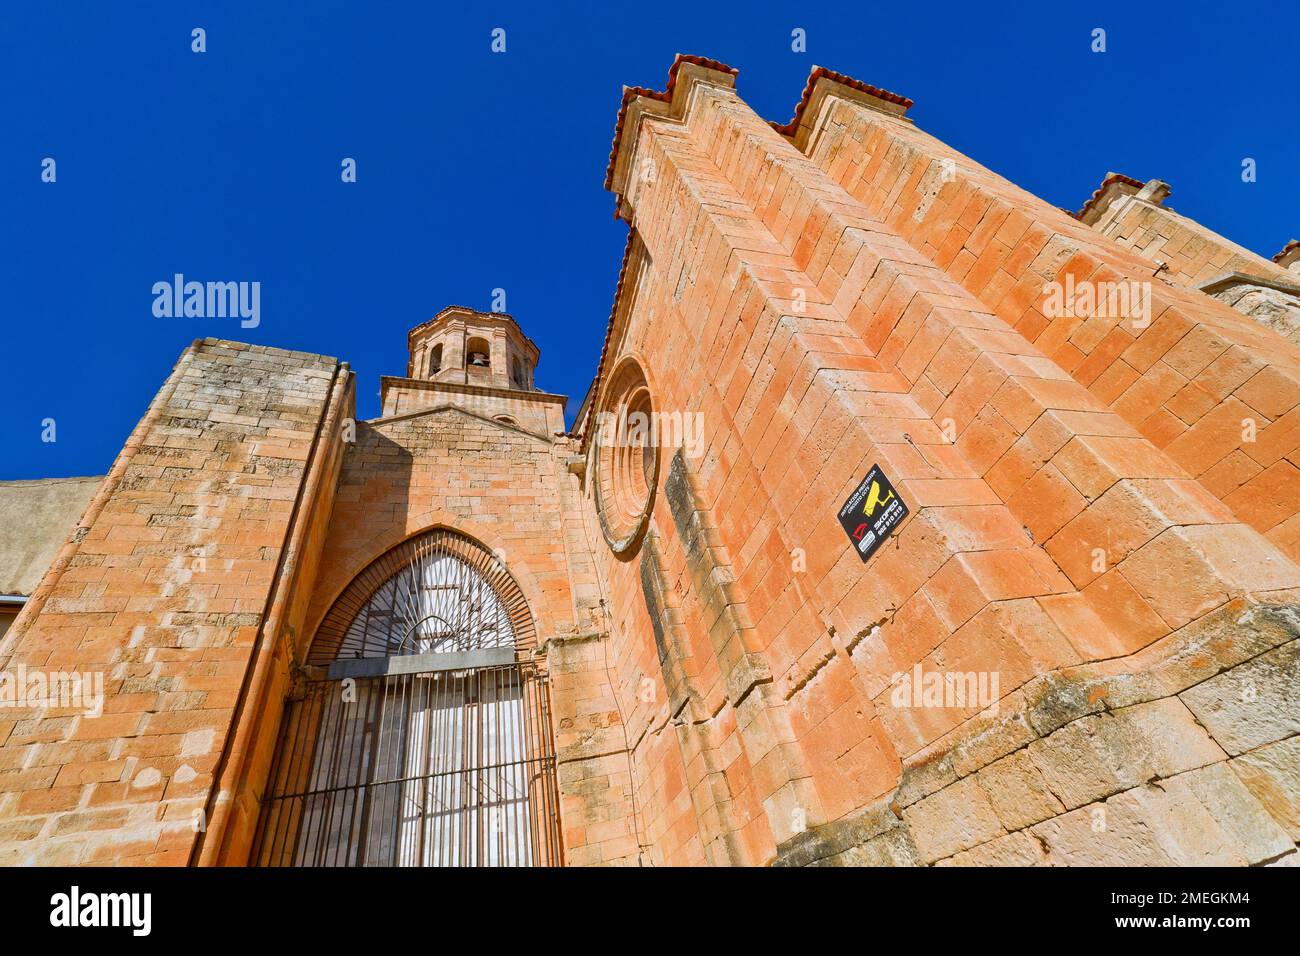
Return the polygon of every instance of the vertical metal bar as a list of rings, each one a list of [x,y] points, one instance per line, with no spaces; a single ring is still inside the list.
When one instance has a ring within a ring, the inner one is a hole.
[[[373,741],[369,749],[369,758],[365,784],[361,790],[362,808],[361,815],[360,838],[356,857],[358,864],[364,866],[367,858],[369,823],[372,806],[372,795],[376,762],[376,756],[381,749],[378,745],[378,741]],[[372,721],[368,722],[368,727],[382,727],[386,704],[386,696],[381,685],[372,696],[377,700],[372,709],[377,710],[379,719],[377,725]]]
[[[358,722],[355,707],[370,706],[370,699],[362,694],[364,685],[357,683],[357,700],[351,703],[344,700],[344,684],[322,684],[327,710],[332,714],[329,718],[329,732],[319,740],[320,749],[328,751],[324,774],[313,775],[311,786],[321,794],[311,799],[319,806],[314,822],[314,844],[313,857],[316,865],[338,866],[340,851],[340,836],[335,830],[336,809],[341,826],[345,809],[340,801],[347,801],[347,791],[334,791],[331,786],[352,781],[354,777],[353,765],[357,751]],[[355,826],[355,805],[347,817],[347,841],[343,848],[345,864]]]
[[[381,689],[371,679],[358,679],[351,685],[357,697],[351,703],[344,701],[342,692],[335,692],[336,706],[340,713],[337,732],[339,739],[339,756],[335,766],[336,773],[327,783],[340,783],[344,788],[330,795],[328,831],[332,833],[335,803],[341,801],[345,804],[339,808],[340,826],[346,811],[347,818],[345,839],[335,839],[331,865],[339,865],[340,855],[344,866],[361,865],[363,861],[353,856],[361,825],[360,814],[364,795],[361,788],[362,768],[370,751],[373,734],[372,711],[379,704]]]
[[[335,712],[333,732],[317,740],[313,772],[308,779],[308,786],[314,790],[320,790],[316,780],[318,771],[325,782],[335,779],[342,755],[344,711],[341,696],[333,686],[324,691],[328,709]],[[311,797],[305,802],[317,809],[312,824],[314,830],[312,856],[315,865],[323,865],[322,861],[328,850],[328,840],[332,822],[333,800],[329,793],[323,793],[319,798]],[[323,764],[316,758],[325,755]]]
[[[294,729],[294,740],[289,760],[288,776],[282,781],[276,781],[282,791],[292,781],[298,782],[291,789],[309,789],[311,784],[311,776],[316,764],[315,741],[312,737],[312,726],[319,718],[321,692],[318,685],[310,685],[303,699],[291,705],[297,725]],[[293,862],[304,820],[307,814],[307,798],[300,798],[297,822],[286,820],[283,840],[289,840],[289,828],[293,829],[292,843],[287,846],[281,844],[280,853],[288,852],[290,862]]]
[[[526,773],[525,785],[529,796],[527,825],[534,856],[542,851],[544,832],[542,825],[544,809],[543,797],[536,783],[536,766],[535,759],[538,749],[532,743],[540,739],[537,732],[539,721],[538,702],[536,697],[537,683],[534,669],[530,666],[521,665],[521,676],[526,681],[523,695],[527,703],[527,727],[525,743]]]
[[[358,680],[360,712],[343,702],[336,683],[311,682],[304,699],[290,705],[279,740],[255,842],[255,859],[264,863],[297,862],[330,865],[556,865],[561,859],[555,758],[546,677],[524,655],[535,639],[527,606],[504,565],[485,548],[453,532],[440,530],[401,546],[367,568],[332,608],[313,643],[313,659],[333,648],[333,657],[382,655],[501,646],[518,647],[518,660],[513,666]]]

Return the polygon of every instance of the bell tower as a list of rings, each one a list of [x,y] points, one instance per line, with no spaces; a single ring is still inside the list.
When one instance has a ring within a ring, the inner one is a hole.
[[[408,335],[408,378],[531,391],[539,350],[524,334],[512,317],[504,313],[485,313],[459,306],[448,306],[430,321],[415,328]]]
[[[441,310],[435,317],[408,332],[408,365],[406,378],[384,377],[382,381],[383,416],[388,417],[447,404],[540,434],[551,434],[564,431],[564,397],[537,391],[533,382],[540,353],[538,347],[524,334],[513,317],[505,313],[482,312],[454,304]]]

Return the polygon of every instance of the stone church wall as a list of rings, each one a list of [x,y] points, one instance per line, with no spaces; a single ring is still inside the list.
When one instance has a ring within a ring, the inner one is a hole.
[[[282,618],[274,599],[293,570],[286,563],[315,448],[330,404],[340,402],[340,368],[333,358],[206,339],[186,350],[136,429],[74,532],[0,648],[0,666],[103,676],[102,717],[81,706],[8,708],[0,716],[0,864],[185,864],[212,818],[214,787],[258,652],[278,639],[267,627]]]
[[[631,232],[595,384],[571,435],[564,431],[563,398],[531,389],[536,351],[511,319],[452,306],[412,332],[409,378],[383,378],[383,418],[355,423],[352,372],[331,358],[210,339],[184,353],[0,649],[0,671],[22,666],[104,674],[104,715],[38,707],[0,711],[0,863],[240,864],[246,860],[281,714],[321,620],[360,571],[411,536],[443,525],[475,538],[502,559],[527,599],[552,697],[564,858],[567,865],[1294,864],[1300,827],[1300,481],[1300,350],[1202,291],[1153,280],[1148,259],[1019,189],[912,125],[906,98],[816,69],[791,123],[774,129],[737,96],[730,67],[679,56],[665,93],[628,89],[619,115],[609,183]],[[875,465],[908,512],[864,563],[841,521],[840,508]],[[1114,312],[1056,309],[1060,290],[1139,284],[1145,296]],[[472,374],[454,348],[431,371],[431,342],[490,329],[494,363]],[[649,450],[606,426],[633,412],[655,422]]]
[[[1273,675],[1292,673],[1297,565],[1197,481],[1190,442],[1165,449],[1147,433],[1162,400],[1107,401],[1096,381],[1127,357],[1137,378],[1159,361],[1193,375],[1215,361],[1248,360],[1272,371],[1280,401],[1292,374],[1288,343],[1200,294],[1155,290],[1157,322],[1129,333],[1120,320],[1049,322],[1038,309],[1046,282],[1068,267],[1087,281],[1123,277],[1134,256],[1002,181],[860,95],[818,94],[792,144],[736,98],[729,69],[680,57],[667,94],[628,98],[613,159],[613,187],[634,235],[601,370],[607,384],[637,362],[658,410],[701,412],[705,438],[697,460],[664,448],[642,543],[606,559],[621,696],[636,744],[639,806],[656,863],[844,860],[934,863],[1018,833],[987,855],[1038,848],[1050,862],[1082,863],[1154,831],[1168,859],[1261,862],[1294,855],[1278,785],[1246,784],[1232,747],[1197,723],[1197,710],[1232,711],[1225,668],[1253,666]],[[837,510],[873,463],[891,477],[912,514],[864,568],[837,521]],[[896,696],[898,681],[919,666],[924,673],[998,675],[997,732],[982,706],[914,706]],[[1072,836],[1098,800],[1111,800],[1108,836],[1086,846]],[[1281,679],[1259,682],[1252,715],[1293,706]],[[1030,818],[1001,817],[987,790],[1018,787]],[[1164,803],[1137,786],[1153,778],[1178,781]],[[588,449],[589,483],[601,489],[599,441]],[[1179,756],[1146,748],[1155,723]],[[1196,842],[1206,813],[1227,830]],[[1258,746],[1275,746],[1295,734],[1288,724]],[[1289,453],[1284,427],[1262,441]],[[1201,670],[1173,677],[1189,652]],[[1126,863],[1163,858],[1136,848]],[[1223,448],[1260,455],[1237,438]],[[615,386],[597,386],[596,411]]]
[[[866,214],[885,222],[1076,382],[1088,389],[1099,406],[1116,413],[1173,462],[1294,559],[1300,556],[1300,480],[1294,460],[1300,455],[1300,347],[1175,277],[1173,286],[1160,279],[1148,254],[1115,242],[1005,180],[903,120],[836,97],[825,108],[810,156],[861,204]],[[1145,310],[1099,309],[1093,314],[1058,314],[1062,289],[1149,290]],[[984,420],[964,431],[959,445],[996,443],[1001,424],[984,411]],[[1218,266],[1206,265],[1187,273],[1187,282],[1199,281]],[[1214,247],[1215,263],[1230,263],[1226,241]],[[1256,267],[1287,275],[1273,264],[1255,257]]]

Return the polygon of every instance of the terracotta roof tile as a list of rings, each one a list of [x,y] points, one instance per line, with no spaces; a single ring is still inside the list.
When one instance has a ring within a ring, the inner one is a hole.
[[[617,118],[607,169],[604,189],[611,190],[615,163],[620,146],[628,107],[632,100],[639,96],[663,102],[670,102],[680,67],[684,62],[727,73],[735,76],[739,71],[718,61],[703,57],[684,54],[677,54],[669,71],[667,87],[662,92],[642,87],[625,87]],[[616,208],[615,217],[619,214]]]
[[[913,106],[913,101],[907,97],[864,83],[844,74],[819,66],[814,66],[807,80],[800,99],[795,109],[793,118],[784,125],[769,120],[771,126],[782,135],[792,136],[798,128],[804,112],[807,108],[817,81],[823,77],[870,95],[901,106],[906,110]]]
[[[1300,240],[1293,239],[1289,242],[1277,253],[1272,257],[1272,261],[1279,262],[1289,253],[1293,250],[1300,248]]]
[[[1144,184],[1140,181],[1119,173],[1110,173],[1102,182],[1082,208],[1076,213],[1070,213],[1075,218],[1081,220],[1097,203],[1107,187],[1115,183],[1123,183],[1140,189]]]

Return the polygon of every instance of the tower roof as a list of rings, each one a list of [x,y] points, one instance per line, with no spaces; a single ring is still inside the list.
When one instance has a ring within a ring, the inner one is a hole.
[[[460,305],[452,304],[443,308],[432,318],[412,328],[408,333],[408,344],[419,334],[429,329],[443,319],[455,314],[462,314],[468,316],[498,321],[504,320],[514,327],[522,339],[540,355],[540,350],[532,339],[523,332],[522,328],[511,314],[503,312],[487,312]]]

